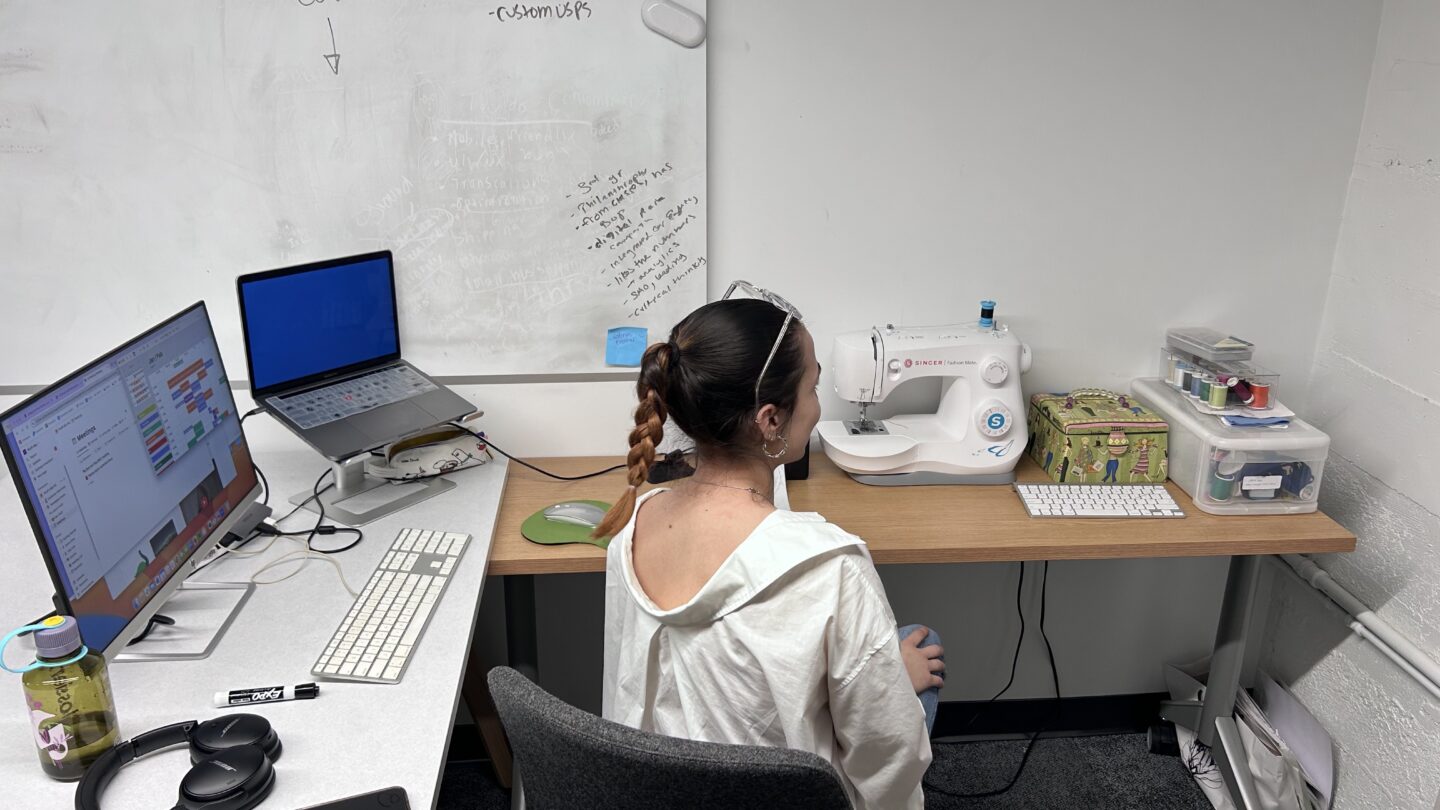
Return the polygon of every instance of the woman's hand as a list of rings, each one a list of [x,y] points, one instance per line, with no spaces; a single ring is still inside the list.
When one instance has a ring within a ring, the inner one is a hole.
[[[912,686],[917,694],[930,688],[943,686],[944,663],[940,658],[943,654],[943,647],[937,644],[924,647],[917,646],[930,634],[926,627],[919,627],[900,641],[901,656]]]

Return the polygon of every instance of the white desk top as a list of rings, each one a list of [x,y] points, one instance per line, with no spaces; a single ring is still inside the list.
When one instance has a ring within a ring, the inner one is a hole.
[[[287,581],[258,587],[212,655],[204,661],[111,664],[110,673],[122,735],[126,738],[169,723],[220,716],[211,702],[214,691],[318,681],[321,692],[315,700],[272,703],[250,709],[271,719],[283,743],[274,793],[260,807],[289,810],[397,784],[407,790],[413,808],[434,808],[484,579],[506,470],[504,458],[452,476],[459,487],[364,527],[365,542],[336,557],[353,587],[359,589],[402,527],[470,533],[474,537],[444,594],[400,685],[321,682],[308,671],[353,601],[330,564],[313,560]],[[0,634],[48,612],[53,588],[8,472],[0,468]],[[72,808],[74,785],[52,781],[42,773],[23,706],[20,678],[0,670],[0,778],[5,806]],[[263,414],[249,420],[246,430],[255,459],[275,490],[269,500],[278,517],[289,511],[288,497],[311,486],[328,463]],[[188,752],[179,747],[138,761],[122,769],[105,794],[106,809],[169,807],[177,800],[179,780],[188,769]],[[197,581],[245,581],[264,561],[300,547],[297,541],[278,541],[263,557],[224,559],[197,573]],[[313,525],[314,513],[303,510],[282,527],[293,530]],[[6,660],[21,661],[18,642]],[[343,537],[332,536],[325,545],[337,545]]]

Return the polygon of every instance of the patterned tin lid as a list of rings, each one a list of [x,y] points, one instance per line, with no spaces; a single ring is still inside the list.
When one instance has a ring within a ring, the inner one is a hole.
[[[1168,424],[1159,416],[1128,396],[1101,389],[1077,389],[1068,393],[1037,393],[1031,397],[1031,406],[1067,433],[1078,434],[1110,434],[1118,431],[1141,432],[1156,432],[1168,430]]]

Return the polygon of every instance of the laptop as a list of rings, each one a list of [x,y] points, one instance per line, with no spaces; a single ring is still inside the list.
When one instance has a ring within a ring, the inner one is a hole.
[[[237,284],[247,363],[254,400],[327,458],[337,462],[444,422],[460,419],[476,410],[474,406],[401,358],[393,258],[389,250],[239,276]]]

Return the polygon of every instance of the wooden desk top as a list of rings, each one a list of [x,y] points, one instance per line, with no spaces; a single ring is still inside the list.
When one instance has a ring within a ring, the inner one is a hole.
[[[935,563],[1345,552],[1355,549],[1355,536],[1321,512],[1300,515],[1218,516],[1202,512],[1176,484],[1166,481],[1168,489],[1187,516],[1182,519],[1030,518],[1010,486],[961,486],[873,487],[854,482],[819,450],[811,450],[809,479],[787,483],[792,509],[817,512],[866,541],[877,563]],[[545,546],[525,541],[518,528],[525,518],[544,507],[565,500],[589,498],[612,502],[625,488],[623,470],[578,482],[558,482],[511,463],[491,551],[490,573],[499,575],[593,572],[604,571],[605,551],[587,544]],[[616,458],[545,458],[532,461],[555,473],[575,475],[618,463]],[[1016,471],[1021,482],[1044,482],[1048,480],[1033,461],[1025,456]]]

